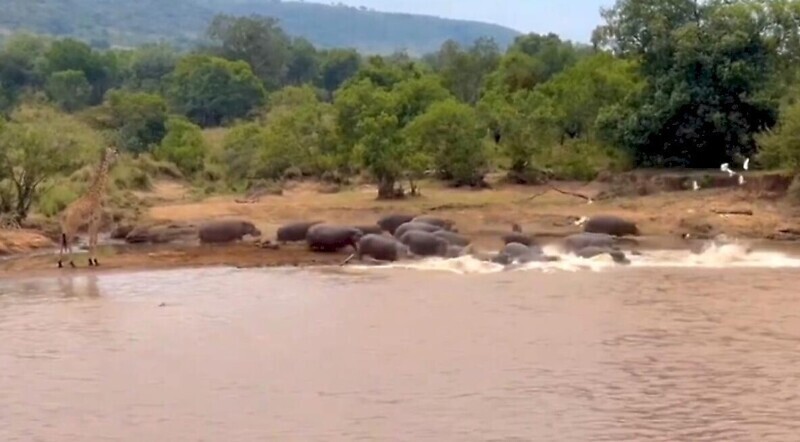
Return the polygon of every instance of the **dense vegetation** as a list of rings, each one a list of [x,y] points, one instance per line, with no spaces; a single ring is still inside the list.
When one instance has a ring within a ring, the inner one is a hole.
[[[276,18],[289,35],[306,39],[321,48],[353,48],[361,52],[389,54],[401,48],[415,54],[431,52],[449,38],[466,45],[480,37],[491,37],[504,47],[518,35],[516,31],[496,25],[416,15],[387,13],[340,5],[272,0],[134,0],[0,0],[0,37],[4,30],[23,30],[60,37],[73,37],[91,43],[94,47],[129,46],[166,41],[183,48],[189,47],[203,39],[205,29],[217,13],[245,16],[258,15]]]
[[[467,47],[450,40],[437,51],[417,59],[400,52],[390,56],[364,56],[352,50],[319,50],[305,40],[290,38],[272,18],[217,16],[208,30],[208,44],[183,54],[165,45],[147,45],[131,50],[99,50],[74,40],[21,35],[9,39],[0,53],[0,106],[6,117],[0,128],[0,212],[12,212],[23,219],[33,207],[52,215],[78,194],[86,180],[86,167],[104,143],[113,142],[127,153],[115,172],[116,191],[147,187],[153,174],[187,179],[208,192],[268,185],[289,178],[310,177],[342,185],[359,176],[378,184],[378,196],[386,199],[419,192],[420,179],[433,176],[457,186],[483,187],[487,171],[505,171],[510,182],[535,183],[554,178],[592,180],[600,171],[636,167],[715,167],[724,162],[738,164],[746,158],[763,167],[800,169],[800,104],[797,100],[800,47],[800,0],[737,0],[696,2],[692,0],[622,0],[603,13],[607,24],[596,30],[592,47],[572,44],[553,35],[522,35],[504,52],[491,39],[478,39]]]

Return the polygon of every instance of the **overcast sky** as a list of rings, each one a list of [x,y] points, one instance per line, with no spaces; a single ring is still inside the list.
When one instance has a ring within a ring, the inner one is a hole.
[[[599,12],[601,7],[613,6],[613,0],[336,0],[352,6],[364,6],[382,11],[414,13],[453,18],[482,21],[500,24],[524,32],[532,32],[543,33],[554,32],[565,38],[585,42],[590,40],[592,31],[601,21]]]

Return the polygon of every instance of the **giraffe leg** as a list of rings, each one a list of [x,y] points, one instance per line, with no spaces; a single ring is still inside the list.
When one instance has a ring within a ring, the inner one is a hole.
[[[99,227],[99,217],[93,216],[90,223],[89,228],[89,266],[99,266],[96,256],[97,239]]]

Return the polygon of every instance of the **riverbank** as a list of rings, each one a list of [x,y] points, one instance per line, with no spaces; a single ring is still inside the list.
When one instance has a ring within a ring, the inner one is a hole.
[[[619,184],[607,181],[588,183],[557,183],[554,188],[543,186],[494,185],[490,190],[451,189],[434,183],[425,183],[420,197],[396,201],[376,201],[374,186],[361,186],[334,193],[326,193],[313,183],[296,183],[286,188],[281,196],[267,195],[252,203],[237,202],[239,195],[217,196],[198,201],[192,199],[189,192],[176,192],[174,182],[169,186],[156,186],[155,192],[143,196],[153,201],[143,222],[163,225],[167,224],[198,223],[211,219],[235,217],[251,220],[263,233],[263,240],[273,239],[276,229],[284,223],[296,220],[318,220],[335,223],[363,225],[373,223],[382,215],[390,213],[425,213],[455,220],[461,233],[472,238],[478,250],[495,250],[500,247],[499,237],[517,223],[526,231],[548,242],[578,231],[575,220],[598,214],[615,214],[635,221],[643,233],[639,248],[674,248],[691,247],[685,236],[698,240],[724,234],[730,237],[751,240],[770,248],[790,248],[800,237],[800,212],[782,199],[780,193],[753,179],[749,186],[727,186],[723,180],[720,186],[696,191],[633,190],[629,195],[609,197]],[[200,246],[190,243],[156,245],[105,245],[99,255],[103,270],[127,270],[217,266],[257,267],[262,266],[296,266],[338,264],[344,256],[309,253],[302,245],[288,246],[275,250],[248,243],[216,247]],[[56,245],[39,231],[0,231],[0,250],[6,257],[0,264],[0,276],[43,271],[48,272],[55,267]],[[85,267],[85,256],[77,255],[76,262]],[[660,179],[674,187],[674,181]]]

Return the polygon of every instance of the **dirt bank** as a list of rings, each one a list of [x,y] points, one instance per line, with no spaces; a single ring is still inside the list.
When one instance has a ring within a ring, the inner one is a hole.
[[[772,190],[765,192],[763,183],[780,181],[772,178],[756,181],[750,186],[726,186],[695,191],[668,191],[649,189],[646,195],[633,195],[608,198],[613,183],[599,181],[591,184],[558,183],[558,189],[587,196],[594,201],[590,204],[581,198],[564,194],[547,187],[502,186],[480,191],[447,188],[433,184],[425,185],[422,197],[398,201],[376,201],[374,187],[364,186],[333,194],[321,193],[313,184],[297,184],[285,190],[283,196],[266,196],[251,204],[236,203],[237,195],[215,197],[193,202],[186,192],[178,192],[168,185],[155,188],[171,190],[168,195],[152,194],[151,199],[159,202],[148,210],[147,223],[196,223],[215,218],[237,217],[252,220],[268,239],[274,237],[275,230],[287,221],[314,219],[346,224],[369,224],[388,212],[429,213],[455,220],[460,231],[474,239],[478,248],[490,250],[499,248],[499,235],[510,230],[511,222],[519,223],[524,230],[546,239],[560,237],[580,230],[573,223],[580,217],[601,214],[616,214],[636,221],[646,237],[642,243],[655,247],[680,247],[687,244],[681,237],[688,233],[693,238],[706,238],[722,233],[738,238],[790,242],[800,240],[800,211],[784,203]],[[104,269],[149,269],[222,265],[231,266],[271,266],[333,264],[341,261],[342,255],[311,254],[299,245],[269,251],[250,244],[211,248],[191,245],[104,247],[100,259]],[[1,231],[0,236],[0,252],[16,254],[55,245],[39,233],[27,231]],[[55,264],[54,255],[48,252],[39,256],[20,256],[0,262],[0,275],[51,270]],[[76,261],[85,266],[85,257],[79,256]]]

